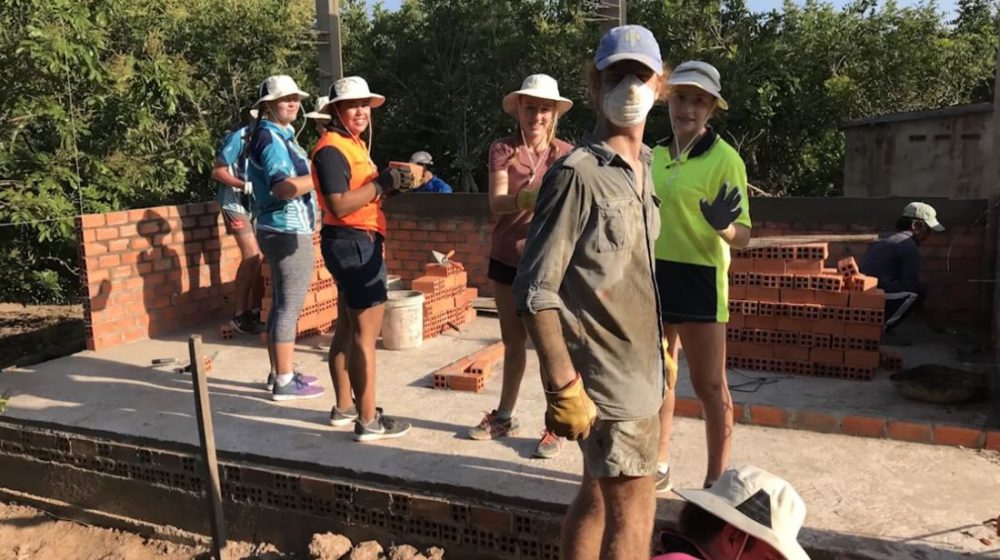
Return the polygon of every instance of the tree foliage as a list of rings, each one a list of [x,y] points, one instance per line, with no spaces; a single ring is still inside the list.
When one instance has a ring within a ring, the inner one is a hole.
[[[271,73],[289,73],[310,92],[315,82],[314,0],[231,0],[0,0],[0,223],[29,223],[18,227],[0,227],[0,299],[53,300],[71,298],[75,264],[72,218],[75,214],[211,198],[214,188],[206,179],[220,136],[256,97],[256,84]],[[696,57],[719,67],[731,110],[715,117],[715,127],[741,151],[753,182],[771,192],[801,195],[834,195],[840,193],[844,150],[839,124],[854,117],[991,100],[997,43],[997,6],[992,0],[960,0],[955,21],[944,21],[933,2],[904,8],[891,1],[857,0],[841,9],[812,0],[767,13],[751,13],[743,0],[631,0],[628,19],[652,28],[670,65]],[[345,71],[365,77],[389,102],[375,113],[374,157],[377,162],[404,158],[419,148],[433,153],[440,175],[464,192],[486,189],[486,154],[491,141],[514,130],[514,121],[502,113],[499,100],[529,73],[544,72],[558,78],[563,95],[577,102],[560,123],[560,136],[575,141],[594,123],[582,74],[599,37],[594,0],[407,0],[394,12],[362,0],[342,1]],[[665,108],[659,106],[651,116],[647,141],[656,141],[670,133]],[[314,139],[308,126],[300,141],[306,146]]]

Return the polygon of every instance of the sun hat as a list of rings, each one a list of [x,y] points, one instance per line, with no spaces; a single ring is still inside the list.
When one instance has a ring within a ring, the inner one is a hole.
[[[625,25],[612,28],[601,39],[594,58],[595,68],[600,71],[617,62],[627,60],[633,60],[644,64],[658,75],[663,75],[663,63],[658,43],[650,30],[638,25]]]
[[[431,154],[425,151],[417,151],[410,156],[409,162],[425,166],[433,166],[433,160]]]
[[[727,110],[728,104],[721,94],[721,76],[717,69],[710,64],[700,61],[686,61],[675,67],[668,80],[668,86],[688,85],[696,87],[715,97],[719,108]]]
[[[526,77],[523,81],[520,89],[511,92],[504,96],[502,103],[503,111],[512,116],[517,117],[517,106],[519,97],[523,95],[555,101],[557,113],[560,116],[566,113],[574,104],[571,100],[560,96],[557,81],[549,75],[543,74],[533,74]]]
[[[695,490],[674,490],[678,495],[743,532],[770,545],[787,560],[808,560],[809,556],[798,542],[797,537],[806,517],[806,507],[800,496],[788,482],[758,467],[744,465],[727,469],[710,488]]]
[[[911,202],[904,207],[903,217],[919,219],[924,221],[933,231],[940,232],[945,230],[944,226],[940,224],[936,217],[936,210],[929,204],[918,202]]]
[[[331,115],[322,111],[329,102],[329,96],[319,96],[316,101],[315,110],[305,114],[306,118],[318,120],[327,120],[331,119]]]
[[[259,89],[259,99],[254,104],[255,108],[263,102],[276,100],[291,95],[296,95],[301,99],[309,98],[309,94],[299,89],[294,79],[287,75],[274,75],[269,77],[260,84]]]
[[[383,105],[385,101],[385,97],[371,92],[367,82],[363,78],[356,76],[350,76],[339,79],[332,84],[329,91],[329,101],[323,108],[341,101],[364,99],[369,99],[371,108],[377,108]]]

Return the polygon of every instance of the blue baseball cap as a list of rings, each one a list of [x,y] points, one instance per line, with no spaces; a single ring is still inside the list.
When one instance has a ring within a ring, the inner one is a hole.
[[[625,60],[634,60],[647,66],[658,75],[663,75],[663,64],[658,43],[650,30],[638,25],[624,25],[609,30],[601,39],[594,58],[595,67],[600,71],[617,62]]]

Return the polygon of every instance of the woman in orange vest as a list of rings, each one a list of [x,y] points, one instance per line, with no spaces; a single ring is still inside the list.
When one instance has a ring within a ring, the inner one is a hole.
[[[314,184],[322,210],[321,250],[325,265],[338,284],[338,318],[329,353],[329,366],[337,401],[331,412],[330,423],[334,426],[354,425],[355,439],[362,442],[403,436],[411,429],[409,424],[383,415],[375,406],[376,340],[381,329],[384,303],[387,298],[387,277],[383,254],[386,220],[381,208],[382,196],[395,191],[404,191],[412,188],[413,178],[407,169],[389,168],[379,172],[369,155],[369,146],[361,136],[367,131],[369,144],[372,137],[371,110],[384,104],[385,97],[370,92],[367,82],[359,77],[348,77],[335,81],[329,93],[330,101],[322,110],[332,116],[312,155]]]

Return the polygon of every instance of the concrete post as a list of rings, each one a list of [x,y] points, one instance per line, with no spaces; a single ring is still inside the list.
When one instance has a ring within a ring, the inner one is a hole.
[[[627,0],[601,0],[597,11],[600,18],[600,29],[602,35],[612,28],[626,23]]]
[[[343,77],[340,29],[340,0],[316,0],[316,28],[318,55],[318,71],[320,95],[325,95],[334,81]]]

